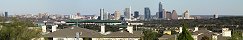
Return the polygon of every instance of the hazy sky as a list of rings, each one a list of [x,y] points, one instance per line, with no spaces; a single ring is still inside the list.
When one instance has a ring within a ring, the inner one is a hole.
[[[8,14],[34,14],[41,13],[60,14],[74,14],[78,12],[82,13],[80,14],[91,15],[95,14],[97,15],[99,14],[99,10],[100,8],[104,8],[106,12],[113,13],[114,13],[115,10],[118,10],[123,14],[125,8],[132,6],[132,11],[139,11],[142,16],[144,12],[144,7],[149,7],[151,11],[152,14],[155,14],[158,10],[158,5],[161,0],[0,0],[0,12],[2,13],[6,11],[10,13]],[[181,15],[185,10],[189,10],[190,14],[195,15],[211,15],[215,12],[216,12],[222,15],[243,15],[243,0],[163,0],[163,8],[164,8],[169,11],[172,11],[173,9],[177,11],[178,15]]]

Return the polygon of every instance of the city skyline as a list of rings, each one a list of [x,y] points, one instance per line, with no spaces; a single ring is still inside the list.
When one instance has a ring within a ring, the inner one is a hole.
[[[219,14],[220,15],[242,15],[243,11],[240,9],[243,9],[243,6],[239,5],[242,4],[243,4],[241,1],[243,0],[162,0],[164,1],[160,0],[72,0],[74,1],[66,0],[0,0],[0,5],[2,5],[0,8],[0,13],[9,12],[10,15],[17,14],[36,14],[41,13],[60,14],[72,14],[81,13],[81,15],[99,15],[99,9],[102,8],[106,9],[107,12],[112,13],[117,10],[119,10],[122,15],[125,9],[126,8],[131,6],[132,10],[131,10],[132,12],[137,11],[139,11],[141,16],[142,15],[144,14],[143,9],[145,7],[149,7],[152,15],[155,15],[156,12],[158,12],[158,3],[162,1],[163,7],[165,9],[168,11],[176,10],[179,16],[183,14],[183,11],[190,10],[190,14],[193,15],[213,15],[215,12]]]

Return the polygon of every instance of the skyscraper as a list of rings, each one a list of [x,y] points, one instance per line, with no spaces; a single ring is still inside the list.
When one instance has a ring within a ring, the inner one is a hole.
[[[4,15],[1,11],[0,16],[4,16]]]
[[[166,19],[172,19],[172,13],[168,11],[166,13]]]
[[[213,16],[215,17],[213,18],[218,18],[218,14],[215,12]]]
[[[109,12],[107,12],[103,14],[103,20],[108,20],[109,17],[108,16]]]
[[[38,13],[38,18],[42,18],[43,17],[42,13]]]
[[[112,17],[111,13],[108,13],[108,19],[111,20],[112,18]]]
[[[82,14],[78,13],[75,15],[79,16]]]
[[[159,2],[159,12],[162,12],[163,11],[162,2]]]
[[[120,12],[119,11],[115,11],[114,14],[114,16],[115,20],[119,20],[120,18]]]
[[[144,11],[145,20],[150,20],[151,19],[151,15],[150,10],[147,6],[146,8],[145,6]]]
[[[131,20],[131,7],[129,8],[125,8],[125,10],[124,15],[126,20]]]
[[[178,19],[178,16],[176,10],[173,10],[172,13],[172,18],[170,18],[174,20]]]
[[[6,11],[4,16],[7,18],[8,16],[8,11],[7,13]]]
[[[110,20],[114,18],[114,15],[110,13],[108,13],[108,19]]]
[[[186,10],[183,15],[183,18],[186,19],[190,19],[189,11],[187,10]]]
[[[100,10],[100,20],[104,20],[104,9],[102,7]]]
[[[156,17],[159,18],[159,12],[156,12]]]
[[[140,12],[136,11],[134,13],[134,18],[138,18],[139,17],[139,13]]]
[[[160,18],[164,18],[164,14],[165,16],[164,11],[164,10],[162,6],[162,2],[159,2],[159,6],[158,17],[158,18],[162,19]]]
[[[167,14],[165,9],[164,8],[162,13],[161,11],[162,15],[162,18],[165,19],[167,18]]]

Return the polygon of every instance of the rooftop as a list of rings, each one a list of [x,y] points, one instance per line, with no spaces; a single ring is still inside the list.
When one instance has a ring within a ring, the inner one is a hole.
[[[125,37],[134,38],[138,38],[142,36],[143,36],[142,31],[135,31],[133,34],[126,31],[121,32],[123,31],[119,31],[117,32],[113,32],[110,34],[103,36],[105,37],[112,38],[116,37],[114,38],[121,38]]]
[[[84,37],[97,38],[104,38],[102,37],[107,38],[139,38],[143,36],[142,32],[143,33],[142,31],[133,31],[133,34],[126,31],[120,32],[122,31],[112,32],[111,33],[106,35],[102,35],[102,34],[96,31],[91,30],[83,28],[75,27],[72,28],[72,27],[69,28],[67,28],[53,32],[45,35],[45,37],[59,37],[64,38],[62,37],[67,38],[72,38],[76,37],[76,33],[79,32],[80,34],[81,32],[80,37]]]
[[[68,37],[66,38],[72,38],[76,37],[76,33],[79,32],[80,32],[80,37],[101,37],[101,34],[95,31],[83,28],[75,27],[74,26],[72,30],[72,27],[69,28],[67,28],[53,32],[46,35],[44,36],[47,37],[66,37],[64,38]]]

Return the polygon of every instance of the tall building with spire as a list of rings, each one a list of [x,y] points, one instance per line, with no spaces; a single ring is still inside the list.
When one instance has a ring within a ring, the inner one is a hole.
[[[151,19],[151,15],[150,10],[147,6],[146,8],[145,6],[144,11],[145,20],[150,20]]]
[[[162,12],[163,11],[162,2],[159,2],[159,12]]]
[[[131,20],[132,17],[131,12],[131,7],[127,8],[125,8],[125,10],[124,15],[126,20]]]
[[[114,18],[115,20],[119,20],[121,15],[120,16],[120,12],[119,11],[115,11],[114,14]]]
[[[186,10],[183,15],[183,18],[186,19],[190,19],[190,17],[189,10]]]
[[[105,13],[103,8],[101,8],[100,11],[100,20],[104,20],[104,13]]]
[[[162,6],[162,2],[159,2],[159,6],[158,17],[159,18],[161,19],[164,18],[164,14],[165,16],[164,11],[164,10]]]
[[[177,20],[178,18],[178,16],[176,10],[174,10],[172,11],[172,15],[171,19],[173,20]]]

